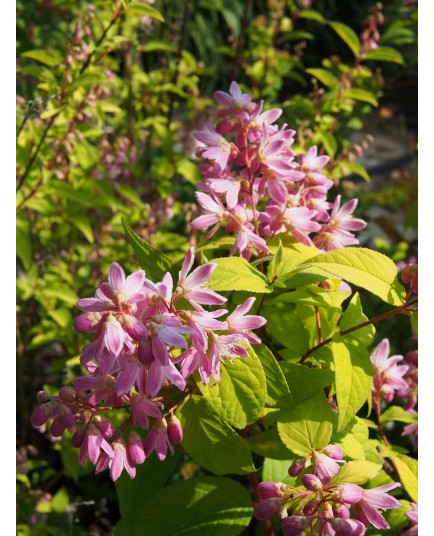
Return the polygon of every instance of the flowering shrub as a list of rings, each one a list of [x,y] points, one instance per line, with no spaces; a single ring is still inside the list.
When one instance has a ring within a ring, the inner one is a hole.
[[[337,186],[344,170],[366,174],[353,157],[362,150],[339,140],[346,114],[356,119],[359,103],[377,102],[366,86],[369,69],[361,64],[378,59],[400,63],[399,52],[379,46],[378,26],[384,24],[380,5],[374,7],[359,38],[344,24],[319,18],[309,7],[293,9],[291,25],[300,19],[316,20],[330,28],[354,52],[354,66],[337,76],[323,69],[306,70],[329,89],[320,92],[315,81],[313,101],[319,112],[308,126],[284,106],[276,107],[278,84],[267,87],[265,103],[258,92],[232,79],[225,91],[217,89],[206,121],[195,116],[200,68],[184,49],[182,35],[174,63],[147,73],[132,63],[134,50],[170,50],[153,36],[164,16],[148,3],[116,2],[113,10],[102,11],[107,25],[96,42],[92,42],[97,24],[93,7],[77,20],[64,60],[32,50],[25,57],[62,66],[55,73],[56,84],[44,71],[34,70],[51,92],[62,79],[60,90],[32,124],[26,114],[20,127],[19,226],[26,247],[19,248],[25,273],[20,286],[39,305],[47,338],[30,338],[30,348],[60,340],[66,374],[47,374],[30,417],[31,424],[55,446],[75,481],[84,476],[94,482],[115,481],[120,515],[114,534],[170,534],[211,530],[220,535],[241,534],[250,525],[269,535],[362,535],[374,529],[417,534],[417,406],[417,350],[409,339],[406,354],[389,356],[396,346],[389,338],[376,336],[376,327],[395,317],[409,317],[412,329],[417,330],[417,264],[400,265],[376,250],[360,246],[358,232],[370,226],[358,212],[358,198],[347,199]],[[34,265],[27,238],[32,228],[23,211],[40,209],[45,226],[54,228],[41,237],[48,254]],[[58,253],[50,248],[54,236],[62,240],[69,232],[50,280],[39,275],[40,266]],[[262,65],[252,48],[246,52],[247,74],[254,80]],[[116,62],[99,48],[104,42],[108,52],[121,51],[125,77],[118,76]],[[266,75],[274,81],[284,53],[270,57]],[[194,126],[176,120],[177,94]],[[185,2],[181,32],[184,36],[188,17],[198,9]],[[59,206],[44,208],[44,198],[59,199]],[[190,183],[177,200],[176,185]],[[59,223],[61,211],[69,218],[63,231]],[[198,169],[183,153],[200,158]],[[123,28],[125,39],[116,39],[115,27]],[[74,302],[79,310],[73,320],[70,310]],[[21,453],[20,467],[25,466],[27,453]],[[148,164],[151,171],[143,180],[141,174]],[[236,57],[233,75],[241,68]],[[40,144],[31,143],[37,130]],[[45,164],[39,177],[37,161]],[[138,265],[129,256],[134,251]]]

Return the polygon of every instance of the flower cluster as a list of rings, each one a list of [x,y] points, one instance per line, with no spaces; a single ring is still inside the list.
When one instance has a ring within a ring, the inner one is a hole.
[[[250,298],[233,310],[224,321],[220,318],[228,312],[225,308],[209,311],[202,306],[221,306],[227,299],[205,286],[217,264],[207,263],[191,271],[194,261],[194,251],[192,247],[186,255],[175,287],[170,273],[166,273],[160,282],[154,283],[146,277],[145,271],[139,270],[126,277],[120,265],[113,263],[110,269],[108,281],[101,284],[94,297],[79,300],[77,305],[84,313],[75,319],[74,326],[78,332],[93,334],[94,340],[85,346],[80,359],[88,374],[75,380],[74,387],[63,387],[56,397],[43,391],[38,394],[39,405],[31,415],[34,426],[42,426],[50,419],[52,436],[59,437],[67,428],[73,432],[72,444],[80,450],[80,463],[87,458],[95,465],[97,473],[108,467],[113,480],[117,480],[124,467],[132,478],[135,474],[135,465],[142,463],[154,449],[159,460],[164,460],[168,447],[173,454],[173,446],[182,440],[182,423],[172,414],[176,404],[170,401],[174,386],[181,391],[186,391],[188,377],[197,370],[206,385],[212,376],[219,382],[221,364],[248,355],[246,344],[261,342],[250,330],[264,326],[265,318],[247,314],[256,299]],[[127,419],[117,429],[108,418],[101,417],[100,413],[110,409],[124,410],[129,409]],[[150,429],[149,418],[155,419],[152,428],[143,441],[138,431]],[[166,398],[171,407],[164,413]]]
[[[380,511],[401,507],[400,502],[386,493],[402,485],[398,481],[375,488],[367,489],[351,483],[333,483],[328,470],[322,472],[315,464],[315,458],[319,453],[313,450],[312,457],[313,472],[304,474],[301,478],[301,486],[296,487],[280,482],[263,482],[258,485],[257,491],[260,501],[254,505],[255,517],[260,520],[268,519],[276,514],[280,516],[283,536],[301,536],[308,533],[312,535],[349,536],[363,536],[370,525],[378,529],[387,529],[391,528]],[[291,476],[300,475],[303,470],[299,460],[292,465],[288,471]],[[330,445],[321,450],[337,456],[343,454],[340,448],[334,445]],[[319,463],[324,469],[330,462],[322,458]],[[332,469],[333,474],[339,476],[339,467]],[[332,457],[322,454],[332,462]]]
[[[217,114],[220,119],[215,128],[210,122],[207,129],[196,133],[196,138],[202,145],[196,154],[210,162],[199,167],[204,180],[198,186],[202,191],[196,193],[197,200],[204,213],[193,221],[193,227],[202,230],[210,228],[207,237],[213,236],[220,226],[225,226],[226,232],[237,235],[231,254],[237,252],[247,260],[251,255],[263,255],[268,253],[268,243],[276,234],[289,233],[295,241],[308,245],[314,245],[327,251],[359,243],[352,231],[363,229],[367,223],[352,216],[357,204],[357,198],[342,205],[340,195],[332,202],[327,201],[327,193],[334,183],[324,175],[322,169],[329,161],[329,156],[319,155],[317,146],[310,147],[306,154],[295,155],[291,147],[294,141],[295,131],[287,128],[286,124],[279,127],[276,123],[282,113],[281,109],[263,110],[264,102],[254,103],[249,94],[243,94],[238,84],[232,81],[229,92],[216,91],[215,97],[221,107]]]

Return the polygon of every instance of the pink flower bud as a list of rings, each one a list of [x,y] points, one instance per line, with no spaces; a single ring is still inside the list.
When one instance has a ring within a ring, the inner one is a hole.
[[[181,423],[176,416],[172,414],[168,420],[167,429],[167,434],[169,442],[173,445],[178,444],[182,441],[183,437],[183,431]]]
[[[283,520],[281,525],[282,531],[284,536],[297,536],[305,530],[309,525],[309,519],[304,516],[297,516],[293,515],[288,517]]]
[[[81,445],[84,439],[86,434],[85,429],[78,429],[73,435],[71,439],[71,443],[75,448],[79,448]]]
[[[288,474],[293,477],[295,477],[301,474],[301,473],[304,469],[306,460],[304,459],[298,459],[292,464],[288,470]]]
[[[39,403],[43,403],[49,401],[51,397],[51,395],[45,391],[42,390],[37,393],[37,400]]]
[[[75,389],[69,386],[65,386],[60,389],[59,393],[59,397],[64,401],[68,403],[71,403],[75,401]]]
[[[321,499],[314,498],[309,502],[306,505],[303,509],[303,513],[307,516],[314,515],[316,512],[320,503],[321,503]]]
[[[337,500],[342,503],[351,504],[355,504],[360,501],[362,497],[363,489],[357,485],[353,484],[344,484],[336,487],[332,496]]]
[[[336,536],[362,536],[365,534],[366,528],[360,521],[352,519],[335,518],[330,520],[330,523],[336,532]]]
[[[52,416],[54,406],[52,402],[46,402],[34,410],[31,416],[31,422],[33,426],[41,426],[46,423],[48,419]]]
[[[350,515],[350,512],[349,507],[344,504],[336,503],[334,503],[332,507],[333,512],[335,517],[337,517],[345,519],[349,519]]]
[[[273,497],[261,501],[254,505],[254,515],[258,520],[262,520],[267,519],[271,517],[279,511],[283,504],[283,500],[279,498]]]
[[[326,455],[331,458],[335,460],[342,460],[344,454],[342,448],[336,445],[329,445],[325,447],[324,446],[323,453]]]
[[[334,518],[334,515],[333,510],[331,504],[327,502],[322,507],[321,511],[321,515],[324,520],[330,520]]]
[[[308,490],[318,492],[316,491],[321,491],[323,487],[320,479],[316,476],[312,474],[304,474],[302,478],[302,482],[303,484]]]
[[[146,458],[142,439],[134,429],[130,434],[127,446],[127,454],[130,461],[132,465],[138,465],[144,463]]]
[[[287,488],[287,485],[281,482],[265,481],[267,482],[262,482],[258,485],[257,492],[261,499],[266,499],[274,497],[283,497]]]

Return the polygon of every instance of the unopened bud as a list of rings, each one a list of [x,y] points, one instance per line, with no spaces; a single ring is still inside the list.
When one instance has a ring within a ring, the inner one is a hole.
[[[301,534],[309,525],[309,519],[304,516],[296,516],[292,515],[284,519],[281,526],[284,536],[297,536]]]
[[[59,392],[59,396],[62,400],[66,402],[71,403],[75,401],[75,390],[73,387],[69,386],[65,386],[61,388]]]
[[[293,477],[295,477],[301,474],[305,467],[306,460],[304,459],[300,459],[298,460],[297,460],[290,466],[288,470],[288,474]]]
[[[325,447],[324,446],[323,453],[326,455],[335,460],[342,460],[344,454],[342,448],[336,445],[329,445]]]
[[[308,490],[318,492],[316,491],[321,491],[323,487],[320,479],[316,476],[312,474],[303,475],[302,480],[303,485],[308,489]]]
[[[169,441],[173,445],[178,444],[182,441],[183,437],[183,431],[181,423],[176,416],[172,414],[168,420],[167,429],[167,434]]]

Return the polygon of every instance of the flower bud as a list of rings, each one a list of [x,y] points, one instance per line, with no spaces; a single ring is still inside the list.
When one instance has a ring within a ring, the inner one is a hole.
[[[142,440],[138,433],[133,430],[129,436],[127,447],[127,454],[130,461],[133,465],[138,465],[144,463],[146,458]]]
[[[254,513],[255,517],[259,520],[263,520],[267,519],[271,517],[279,511],[283,504],[283,500],[279,498],[273,497],[263,500],[262,500],[254,505]]]
[[[41,426],[46,423],[49,418],[52,417],[52,414],[54,406],[52,402],[50,401],[42,404],[37,408],[33,412],[31,416],[31,422],[33,426]]]
[[[332,507],[333,512],[334,516],[339,518],[348,519],[350,516],[350,512],[349,507],[344,504],[338,503],[334,503]]]
[[[342,460],[344,454],[342,448],[336,445],[329,445],[325,447],[324,446],[323,453],[326,455],[331,458],[335,460]]]
[[[363,490],[360,486],[353,484],[344,484],[336,487],[333,493],[333,498],[337,500],[342,503],[351,504],[355,504],[361,500],[362,496]]]
[[[321,503],[321,499],[320,499],[315,498],[313,499],[307,503],[303,509],[303,513],[307,516],[314,515],[316,512],[320,503]]]
[[[173,445],[178,444],[182,441],[183,437],[183,431],[181,423],[176,416],[172,414],[168,420],[167,429],[167,435],[169,442]]]
[[[334,518],[334,515],[331,504],[327,502],[322,506],[321,513],[321,517],[325,520],[330,520]]]
[[[293,477],[295,477],[301,474],[305,467],[306,460],[304,459],[298,459],[290,466],[288,470],[288,474]]]
[[[262,499],[266,499],[274,497],[283,497],[287,488],[287,485],[281,482],[265,481],[267,482],[261,482],[258,486],[257,490],[258,496]]]
[[[297,536],[301,534],[309,525],[309,519],[304,516],[297,516],[293,515],[284,519],[281,526],[282,530],[284,536]]]
[[[302,478],[302,482],[303,484],[308,490],[318,492],[316,491],[321,491],[323,486],[322,485],[321,480],[316,476],[312,474],[304,474]]]
[[[362,536],[365,534],[366,528],[363,523],[357,520],[351,519],[334,518],[330,520],[330,523],[336,532],[336,536]]]
[[[37,393],[37,400],[39,403],[43,403],[49,401],[51,397],[51,395],[45,391],[42,390]]]
[[[60,389],[59,393],[59,397],[64,401],[68,403],[71,403],[75,401],[75,389],[69,386],[65,386]]]

